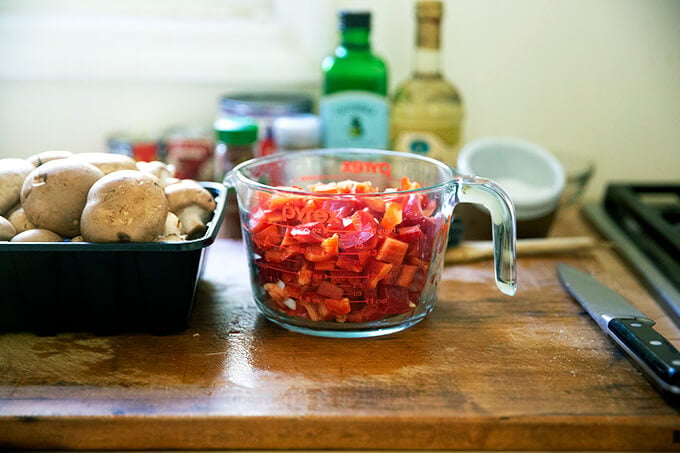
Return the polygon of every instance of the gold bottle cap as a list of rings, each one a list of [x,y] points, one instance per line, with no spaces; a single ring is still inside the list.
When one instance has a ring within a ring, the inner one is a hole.
[[[420,18],[440,19],[443,14],[443,3],[440,1],[425,0],[417,1],[416,8],[416,13],[419,19]]]

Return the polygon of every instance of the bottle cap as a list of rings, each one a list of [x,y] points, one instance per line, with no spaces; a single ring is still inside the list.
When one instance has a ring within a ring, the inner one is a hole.
[[[341,31],[345,30],[349,28],[364,28],[370,30],[371,26],[371,13],[367,11],[355,11],[341,10],[339,13],[339,27]]]
[[[443,12],[443,3],[440,1],[426,0],[422,0],[417,2],[416,7],[416,13],[418,18],[441,19]]]
[[[307,149],[320,147],[320,136],[321,124],[318,116],[311,114],[305,114],[278,118],[273,122],[272,129],[275,142],[280,148],[299,149]]]
[[[226,119],[220,119],[215,122],[214,127],[216,139],[217,141],[233,145],[239,145],[252,144],[256,142],[258,138],[258,126],[254,122],[244,119],[240,120]]]

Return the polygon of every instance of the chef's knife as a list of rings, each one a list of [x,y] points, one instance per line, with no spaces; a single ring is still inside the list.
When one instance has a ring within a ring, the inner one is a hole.
[[[652,328],[655,322],[636,309],[620,295],[587,274],[560,262],[557,266],[559,279],[568,292],[575,298],[598,324],[602,330],[608,334],[659,391],[674,404],[680,404],[680,352],[665,338]]]

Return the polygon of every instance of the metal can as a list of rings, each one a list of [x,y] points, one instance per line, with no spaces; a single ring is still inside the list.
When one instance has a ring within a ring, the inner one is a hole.
[[[194,127],[176,127],[167,131],[163,139],[163,159],[167,164],[175,166],[175,177],[182,179],[193,179],[199,181],[205,181],[214,180],[214,166],[213,162],[214,148],[213,132],[210,128]]]

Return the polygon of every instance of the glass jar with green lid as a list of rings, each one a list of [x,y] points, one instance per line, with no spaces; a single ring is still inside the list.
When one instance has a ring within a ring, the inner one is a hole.
[[[233,168],[240,163],[253,158],[255,154],[255,149],[258,138],[258,127],[254,120],[243,118],[238,120],[230,119],[218,119],[214,125],[216,143],[215,150],[215,179],[222,182],[225,175]],[[225,208],[225,215],[221,235],[232,238],[241,238],[240,219],[236,197],[234,190],[228,190]]]

